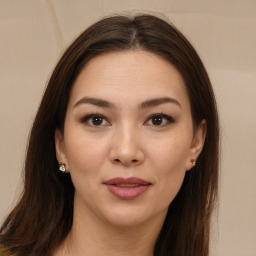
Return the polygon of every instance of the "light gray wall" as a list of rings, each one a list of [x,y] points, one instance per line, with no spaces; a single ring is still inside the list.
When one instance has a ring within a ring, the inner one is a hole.
[[[47,80],[62,51],[85,27],[105,15],[127,11],[150,11],[163,13],[185,34],[198,51],[206,66],[214,86],[219,106],[222,129],[222,157],[220,193],[220,205],[218,221],[214,221],[215,228],[213,233],[211,254],[215,256],[256,256],[256,187],[255,183],[256,177],[255,161],[256,157],[256,17],[256,0],[250,0],[147,0],[6,0],[0,0],[0,180],[0,223],[8,212],[13,201],[17,196],[21,182],[20,173],[22,167],[28,132]]]

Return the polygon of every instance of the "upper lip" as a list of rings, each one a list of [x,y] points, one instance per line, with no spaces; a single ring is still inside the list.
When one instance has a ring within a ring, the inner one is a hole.
[[[104,182],[104,184],[109,185],[127,184],[131,184],[146,185],[151,185],[151,183],[142,179],[135,177],[124,178],[122,177],[115,177],[117,178],[113,178]]]

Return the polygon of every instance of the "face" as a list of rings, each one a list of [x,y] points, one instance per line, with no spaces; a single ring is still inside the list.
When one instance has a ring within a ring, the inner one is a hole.
[[[89,61],[78,76],[72,88],[67,110],[63,133],[57,130],[55,136],[57,157],[59,161],[65,163],[67,170],[70,174],[75,188],[74,210],[97,219],[117,226],[136,225],[159,218],[163,218],[166,214],[168,207],[180,189],[186,172],[192,168],[192,161],[197,158],[203,146],[206,128],[204,122],[194,131],[193,126],[190,105],[184,82],[176,68],[160,57],[148,52],[138,50],[108,53],[98,56]]]

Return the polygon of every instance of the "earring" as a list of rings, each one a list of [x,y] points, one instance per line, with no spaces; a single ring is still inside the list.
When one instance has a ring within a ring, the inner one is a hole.
[[[65,163],[60,162],[59,165],[59,170],[63,173],[67,172],[66,171],[66,167]]]
[[[194,160],[192,160],[192,166],[195,167],[196,163],[196,161]]]

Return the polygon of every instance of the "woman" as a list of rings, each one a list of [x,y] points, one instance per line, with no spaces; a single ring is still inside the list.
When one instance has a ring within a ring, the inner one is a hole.
[[[214,96],[210,82],[201,60],[191,45],[178,30],[164,20],[148,15],[139,15],[132,18],[121,16],[106,18],[96,23],[83,32],[66,51],[56,67],[50,79],[34,122],[29,141],[25,166],[25,178],[24,191],[19,202],[3,223],[0,233],[0,243],[3,250],[9,255],[110,255],[205,256],[209,255],[210,218],[216,203],[217,193],[219,140],[218,119]]]

